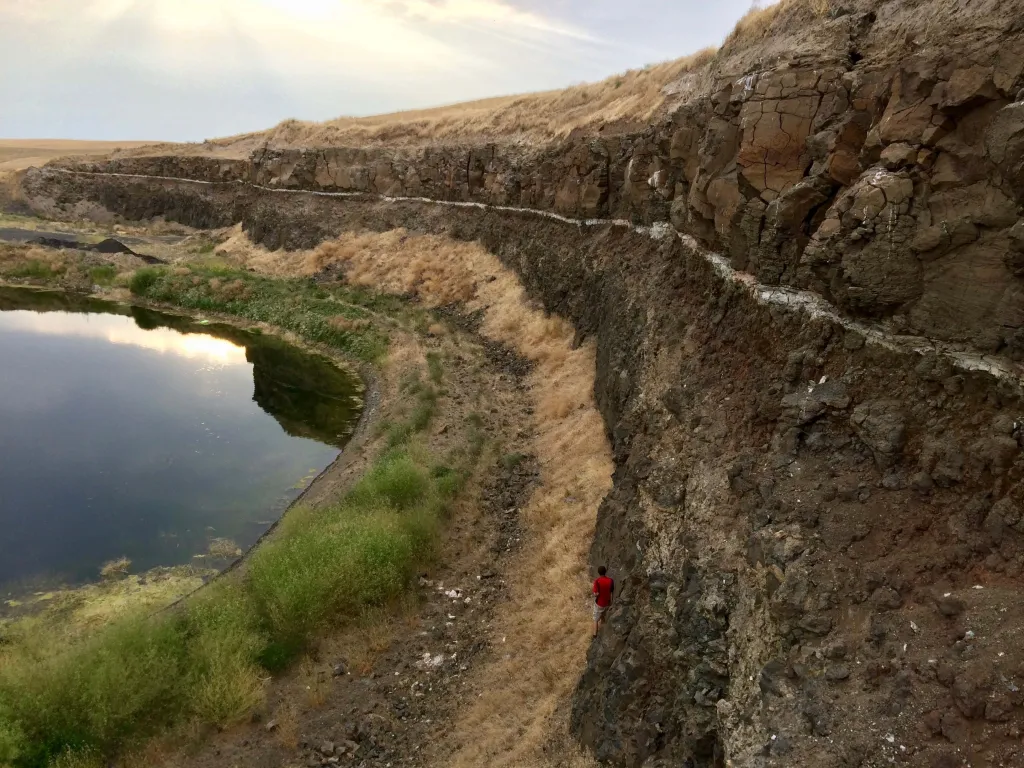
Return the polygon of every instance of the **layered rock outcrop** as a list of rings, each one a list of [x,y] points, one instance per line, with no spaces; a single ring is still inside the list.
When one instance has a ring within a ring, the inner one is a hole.
[[[1010,765],[1024,760],[1024,653],[1015,639],[1024,623],[1017,597],[1024,560],[1021,367],[1024,342],[1024,9],[1019,2],[873,2],[857,0],[768,40],[730,48],[680,86],[680,101],[644,130],[573,136],[540,148],[498,143],[411,149],[262,148],[246,162],[187,157],[135,158],[28,175],[25,195],[36,204],[69,208],[87,201],[132,219],[163,216],[197,226],[244,225],[254,239],[272,247],[305,248],[345,230],[403,227],[481,241],[515,269],[532,294],[598,341],[598,397],[616,456],[615,488],[601,509],[593,559],[609,563],[622,589],[607,632],[593,647],[573,705],[573,728],[600,759],[617,765],[804,766],[958,765],[965,755]],[[655,228],[566,221],[501,207],[539,210],[572,219],[621,219]],[[996,374],[956,363],[987,356],[1000,363]],[[396,197],[479,204],[447,207]]]

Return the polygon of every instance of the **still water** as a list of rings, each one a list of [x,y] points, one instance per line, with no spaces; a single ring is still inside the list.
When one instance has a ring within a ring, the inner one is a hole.
[[[206,325],[148,310],[19,289],[0,288],[0,595],[21,586],[94,580],[104,562],[123,556],[132,559],[132,572],[191,562],[217,539],[229,539],[244,549],[258,538],[316,474],[335,458],[355,427],[361,406],[359,378],[277,339],[224,326]]]

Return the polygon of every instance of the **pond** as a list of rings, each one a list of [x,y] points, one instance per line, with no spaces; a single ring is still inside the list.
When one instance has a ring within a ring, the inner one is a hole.
[[[234,549],[249,547],[266,531],[311,480],[335,459],[353,431],[361,409],[360,379],[323,358],[300,350],[275,337],[146,310],[55,293],[0,287],[0,593],[96,580],[104,563],[127,556],[133,572],[194,562],[209,566],[229,560]]]

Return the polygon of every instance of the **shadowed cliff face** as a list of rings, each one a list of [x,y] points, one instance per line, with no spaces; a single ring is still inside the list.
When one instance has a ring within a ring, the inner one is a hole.
[[[134,158],[80,170],[194,178],[217,184],[34,171],[25,182],[26,196],[38,210],[86,210],[93,204],[133,219],[162,215],[198,227],[242,222],[253,239],[272,247],[306,248],[346,230],[405,228],[481,242],[517,272],[530,293],[598,342],[597,394],[616,458],[615,488],[601,508],[592,560],[609,564],[621,590],[603,636],[594,644],[573,703],[573,728],[600,759],[617,765],[806,766],[956,765],[968,748],[977,760],[1019,762],[1024,696],[1023,612],[1018,599],[1024,554],[1021,361],[1024,346],[1024,110],[1024,10],[1019,3],[849,3],[847,12],[729,55],[692,81],[681,106],[640,134],[576,137],[543,148],[441,147],[419,150],[263,150],[245,164],[186,158]],[[373,199],[372,194],[526,207],[578,218],[604,217],[673,225],[650,232],[610,225],[581,226],[523,212]],[[969,372],[932,340],[963,342],[961,359],[990,353],[1009,374]],[[675,235],[672,228],[720,251],[737,275]],[[278,193],[271,189],[356,193],[351,197]],[[836,315],[814,311],[814,296],[832,303]],[[773,285],[805,290],[804,295],[769,290]]]

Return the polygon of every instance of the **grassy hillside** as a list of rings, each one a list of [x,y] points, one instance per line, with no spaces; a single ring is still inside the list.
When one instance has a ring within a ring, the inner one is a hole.
[[[129,149],[144,146],[153,142],[137,141],[114,142],[110,141],[85,141],[54,139],[0,139],[0,172],[19,170],[34,166],[40,166],[57,157],[87,155],[104,155],[120,149]]]

